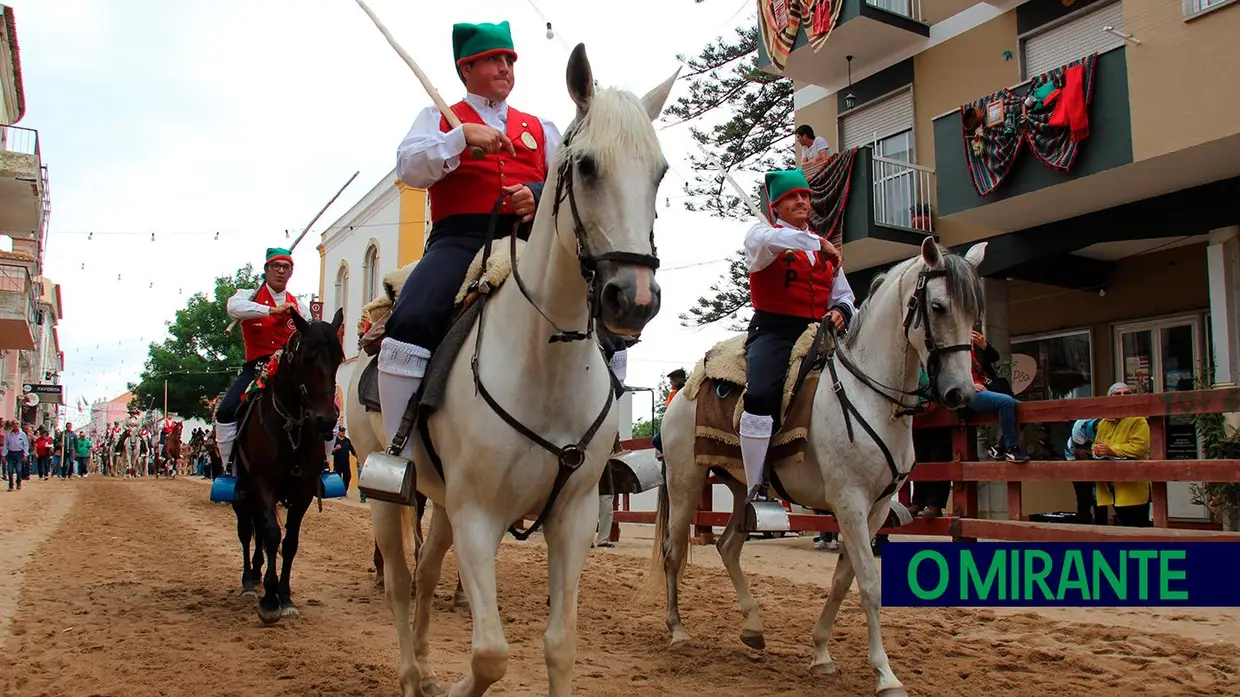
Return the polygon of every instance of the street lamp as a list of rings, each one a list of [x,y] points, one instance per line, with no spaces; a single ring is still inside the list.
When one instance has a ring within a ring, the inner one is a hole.
[[[856,96],[849,91],[844,97],[845,109],[850,110],[856,106]],[[850,89],[852,85],[851,74],[851,63],[854,57],[851,55],[847,55],[846,59],[848,67],[848,84]]]

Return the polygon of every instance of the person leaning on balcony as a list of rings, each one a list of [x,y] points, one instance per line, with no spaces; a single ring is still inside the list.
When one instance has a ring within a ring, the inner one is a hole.
[[[1001,434],[1001,443],[990,448],[988,452],[992,459],[1005,459],[1010,462],[1027,462],[1030,458],[1019,445],[1019,433],[1016,422],[1015,409],[1019,402],[1010,393],[1010,383],[996,374],[992,365],[1000,359],[997,350],[990,345],[982,332],[980,322],[972,331],[972,344],[971,359],[976,392],[968,407],[979,413],[998,413]]]
[[[1146,417],[1128,417],[1117,419],[1099,419],[1092,449],[1093,457],[1101,459],[1117,459],[1140,460],[1148,459],[1150,448],[1150,430]],[[1150,527],[1150,482],[1096,482],[1097,507],[1113,506],[1117,523],[1124,526]],[[1108,396],[1123,396],[1132,394],[1131,388],[1126,383],[1120,382],[1109,387]]]
[[[805,167],[830,156],[830,148],[826,139],[821,136],[816,136],[812,127],[807,124],[803,124],[796,129],[795,134],[796,140],[803,148],[801,156],[801,166]]]

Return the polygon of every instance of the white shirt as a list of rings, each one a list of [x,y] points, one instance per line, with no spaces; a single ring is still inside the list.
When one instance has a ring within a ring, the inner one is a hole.
[[[226,309],[229,316],[237,320],[248,320],[268,316],[272,308],[268,306],[255,302],[249,298],[256,292],[252,289],[240,289],[227,302]],[[269,286],[266,287],[277,305],[287,302],[287,290],[278,293]]]
[[[803,165],[811,162],[821,153],[830,154],[830,149],[827,140],[822,136],[816,136],[812,144],[808,148],[804,148],[802,153],[801,160]]]
[[[781,219],[773,226],[765,222],[756,222],[747,233],[744,242],[745,257],[750,273],[757,273],[771,264],[783,250],[805,251],[811,264],[815,263],[815,255],[821,248],[821,238],[810,231],[798,228]],[[842,269],[838,268],[836,272],[828,307],[845,303],[855,314],[856,306],[855,296]]]
[[[408,133],[397,149],[397,175],[406,185],[417,188],[428,188],[459,166],[461,153],[467,148],[462,125],[445,133],[439,129],[442,115],[437,107],[431,106],[420,112]],[[465,100],[478,114],[486,124],[507,134],[508,105],[506,101],[497,103],[473,94],[467,94]],[[539,118],[544,134],[544,146],[546,162],[549,169],[555,151],[561,142],[561,134],[554,124]]]

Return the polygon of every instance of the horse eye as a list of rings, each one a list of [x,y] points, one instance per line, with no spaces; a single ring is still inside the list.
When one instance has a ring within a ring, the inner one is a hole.
[[[592,179],[597,176],[597,171],[596,164],[593,158],[587,155],[583,155],[578,159],[577,164],[578,170],[581,175],[586,178]]]
[[[946,314],[947,310],[946,306],[943,302],[939,301],[935,301],[931,303],[931,308],[934,313],[941,315]]]

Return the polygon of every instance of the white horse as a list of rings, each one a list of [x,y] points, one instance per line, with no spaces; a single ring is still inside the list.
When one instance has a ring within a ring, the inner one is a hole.
[[[974,394],[969,351],[971,328],[984,310],[983,287],[975,268],[983,259],[985,244],[973,246],[964,258],[950,254],[926,237],[920,254],[875,279],[834,359],[843,397],[855,408],[847,417],[828,370],[823,372],[817,386],[803,462],[776,468],[782,488],[800,505],[833,511],[840,527],[844,552],[839,557],[828,600],[813,632],[815,654],[810,670],[827,676],[837,671],[827,648],[836,614],[856,574],[868,627],[870,661],[878,675],[877,693],[887,697],[907,694],[890,667],[880,633],[880,582],[870,540],[888,517],[891,496],[913,466],[912,417],[895,415],[895,407],[917,388],[920,365],[929,365],[932,385],[942,404],[950,409],[964,407]],[[660,496],[650,578],[653,586],[665,586],[673,649],[690,641],[679,614],[678,584],[686,559],[689,529],[710,469],[695,463],[694,440],[696,403],[683,388],[669,404],[661,427],[667,479]],[[723,479],[734,494],[734,512],[716,545],[736,589],[743,614],[742,642],[756,649],[765,646],[758,609],[740,565],[741,550],[747,535],[738,529],[745,517],[745,483],[726,475]]]
[[[145,473],[145,459],[141,457],[141,445],[138,427],[132,424],[126,426],[125,435],[125,441],[122,445],[125,465],[123,474],[125,478],[136,477],[143,477]]]
[[[385,559],[385,588],[392,607],[401,649],[400,680],[405,697],[423,694],[422,677],[430,672],[428,635],[431,601],[446,550],[454,545],[473,618],[472,660],[469,674],[450,688],[449,697],[478,697],[506,674],[509,650],[497,605],[496,557],[506,530],[524,518],[545,514],[544,538],[548,551],[550,618],[544,641],[550,696],[570,696],[577,641],[577,604],[580,576],[597,524],[599,482],[619,427],[613,383],[600,348],[589,332],[596,321],[615,335],[637,335],[659,309],[659,289],[652,272],[657,263],[653,241],[657,189],[667,167],[653,127],[676,76],[640,99],[628,92],[611,89],[596,92],[584,46],[578,44],[568,61],[567,82],[577,113],[555,155],[527,245],[509,281],[493,292],[454,363],[440,408],[429,420],[428,433],[444,469],[442,479],[420,434],[414,440],[417,486],[433,502],[434,510],[417,569],[417,609],[411,632],[408,614],[410,576],[406,561],[412,527],[410,507],[376,501],[371,506],[377,541]],[[573,340],[548,342],[553,333]]]

